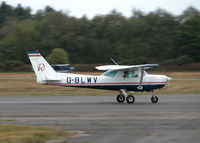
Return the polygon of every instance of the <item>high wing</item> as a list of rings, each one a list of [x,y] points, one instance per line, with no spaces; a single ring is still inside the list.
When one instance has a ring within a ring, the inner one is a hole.
[[[121,65],[110,65],[100,66],[94,67],[98,70],[131,70],[140,68],[146,70],[144,69],[149,69],[160,66],[157,64],[143,64],[141,65],[131,65],[127,66]]]

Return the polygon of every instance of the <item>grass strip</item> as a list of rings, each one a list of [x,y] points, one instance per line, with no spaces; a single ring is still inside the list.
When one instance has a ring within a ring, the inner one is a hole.
[[[46,143],[47,141],[62,138],[69,138],[73,136],[73,134],[69,132],[64,131],[60,129],[48,127],[32,126],[20,125],[6,124],[4,125],[0,125],[0,143]]]

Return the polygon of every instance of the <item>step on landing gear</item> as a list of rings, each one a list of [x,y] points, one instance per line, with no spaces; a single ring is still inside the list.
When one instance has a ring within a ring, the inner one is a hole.
[[[129,94],[126,94],[128,93],[124,90],[120,90],[120,94],[118,95],[117,95],[116,99],[118,103],[123,103],[125,100],[126,98],[126,102],[130,104],[133,104],[135,100],[135,97],[133,95]]]

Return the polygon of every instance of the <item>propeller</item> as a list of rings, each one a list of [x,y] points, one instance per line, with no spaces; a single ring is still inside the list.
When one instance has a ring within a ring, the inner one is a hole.
[[[173,79],[167,76],[165,77],[167,78],[166,81],[168,83],[168,87],[170,87],[170,80],[171,80]]]

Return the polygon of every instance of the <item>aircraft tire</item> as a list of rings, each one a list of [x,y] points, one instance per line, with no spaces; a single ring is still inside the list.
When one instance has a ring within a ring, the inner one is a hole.
[[[132,95],[128,95],[126,98],[126,102],[129,104],[133,104],[135,100],[135,97]]]
[[[125,100],[125,96],[121,94],[117,95],[116,99],[118,103],[123,103]]]
[[[156,96],[152,96],[151,99],[152,104],[153,103],[157,103],[158,101],[158,97]]]

